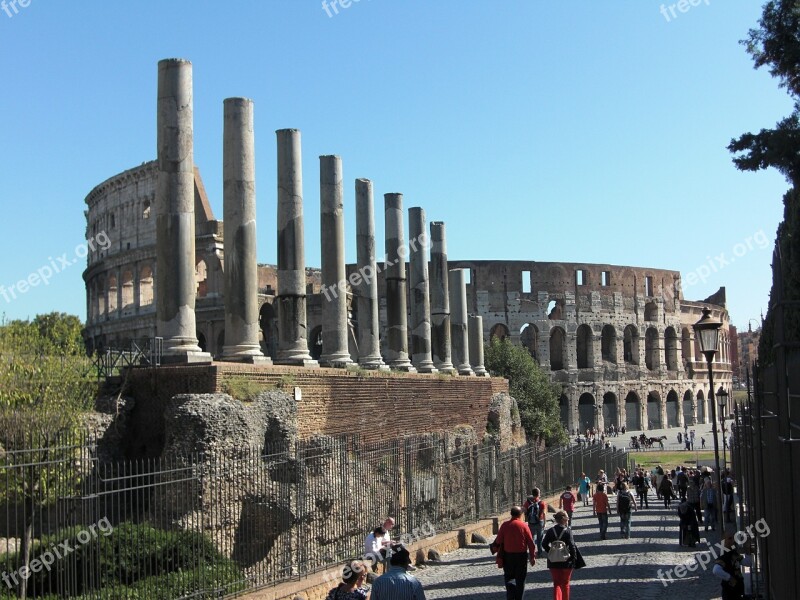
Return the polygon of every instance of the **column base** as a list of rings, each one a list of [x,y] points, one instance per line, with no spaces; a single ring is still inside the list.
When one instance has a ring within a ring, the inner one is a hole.
[[[380,359],[379,361],[361,362],[357,363],[360,368],[367,370],[374,370],[384,372],[390,371],[390,367],[384,363]]]
[[[272,359],[268,357],[255,355],[233,356],[224,356],[220,360],[224,362],[240,363],[257,365],[262,366],[270,366],[273,364]]]
[[[211,353],[202,352],[187,352],[168,354],[162,355],[161,364],[166,365],[195,364],[211,364],[213,360]]]
[[[319,364],[321,367],[338,368],[346,368],[354,364],[349,354],[335,354],[333,355],[324,355],[320,357]]]
[[[390,363],[390,369],[396,371],[406,372],[411,373],[416,373],[417,371],[415,367],[408,361],[404,362]]]
[[[223,346],[222,356],[220,360],[224,362],[238,362],[252,364],[269,365],[273,364],[271,358],[264,356],[259,347],[247,344],[249,345]]]
[[[475,374],[471,367],[467,366],[459,366],[458,368],[457,366],[458,375],[461,376],[475,376]]]
[[[438,370],[434,365],[432,361],[422,361],[419,363],[412,363],[416,369],[418,373],[433,374],[438,373]]]
[[[274,365],[279,366],[296,366],[310,368],[319,368],[320,366],[319,362],[310,358],[276,358],[273,362]]]
[[[474,374],[478,377],[489,377],[491,376],[489,372],[484,369],[486,368],[480,367],[474,367],[473,370]]]
[[[436,363],[434,360],[434,365],[440,373],[451,374],[455,374],[457,371],[452,363],[448,362]]]

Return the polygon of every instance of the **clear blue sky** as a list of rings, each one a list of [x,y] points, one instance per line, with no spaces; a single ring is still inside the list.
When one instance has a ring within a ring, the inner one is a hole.
[[[31,1],[28,6],[0,13],[0,54],[2,61],[0,184],[4,220],[0,285],[9,286],[66,252],[72,258],[85,237],[84,198],[95,185],[115,174],[156,157],[156,61],[169,57],[189,58],[194,64],[195,161],[201,170],[216,216],[222,219],[222,100],[243,95],[255,100],[260,262],[275,262],[275,129],[294,127],[303,131],[307,264],[319,266],[318,155],[341,154],[346,182],[347,261],[355,261],[353,179],[366,176],[374,181],[379,216],[384,192],[404,192],[406,206],[424,206],[429,219],[447,222],[449,254],[454,259],[514,259],[621,264],[681,270],[686,298],[701,299],[725,284],[733,323],[743,328],[767,306],[772,244],[787,184],[778,173],[739,173],[725,147],[733,136],[771,126],[791,109],[790,101],[765,71],[755,71],[739,41],[758,20],[761,2],[754,0],[709,0],[673,17],[657,0],[533,0],[480,2],[468,0],[361,0],[328,15],[319,0],[80,2]],[[56,310],[86,316],[81,261],[9,303],[0,295],[0,312],[10,319]],[[686,277],[723,254],[727,265],[691,286]],[[383,218],[378,218],[379,245],[383,244]]]

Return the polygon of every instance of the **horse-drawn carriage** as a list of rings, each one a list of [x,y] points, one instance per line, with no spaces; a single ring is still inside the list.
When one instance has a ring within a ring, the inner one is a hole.
[[[636,450],[645,449],[651,449],[655,444],[659,444],[660,449],[664,449],[663,441],[667,439],[667,436],[653,437],[648,437],[643,433],[638,436],[631,436],[631,440],[629,447]]]

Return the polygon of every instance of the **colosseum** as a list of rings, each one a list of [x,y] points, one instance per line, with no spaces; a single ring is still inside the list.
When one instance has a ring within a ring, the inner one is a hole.
[[[630,431],[710,422],[708,369],[694,336],[693,326],[706,306],[723,325],[713,369],[717,386],[730,391],[729,324],[724,288],[703,301],[684,301],[678,271],[584,263],[545,263],[533,261],[449,261],[450,269],[466,269],[469,312],[483,317],[485,343],[493,337],[508,338],[524,347],[562,388],[561,418],[569,430],[624,425]],[[156,335],[156,232],[151,210],[155,200],[157,165],[155,160],[118,174],[95,187],[86,197],[87,241],[104,232],[112,242],[110,248],[92,247],[83,276],[86,288],[87,322],[84,334],[89,350],[127,347],[133,341],[142,344]],[[219,357],[224,343],[223,223],[214,218],[199,172],[195,168],[196,304],[197,337],[203,350]],[[258,276],[262,352],[274,357],[276,349],[275,291],[277,287],[275,266],[260,264]],[[309,348],[314,359],[321,353],[321,277],[318,269],[307,269]],[[350,303],[351,353],[356,359],[356,303]],[[386,323],[385,283],[379,278],[382,331]]]

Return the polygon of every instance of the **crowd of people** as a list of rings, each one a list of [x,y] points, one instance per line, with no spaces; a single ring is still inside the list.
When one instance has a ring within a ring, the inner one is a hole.
[[[558,500],[551,527],[547,527],[548,507],[538,488],[533,488],[523,505],[510,508],[510,519],[503,523],[490,547],[498,567],[502,569],[507,600],[522,600],[528,566],[535,567],[537,559],[545,559],[552,578],[554,600],[569,600],[572,573],[585,565],[571,528],[575,507],[590,507],[598,522],[600,540],[608,539],[609,518],[615,515],[619,518],[620,539],[630,539],[634,512],[650,509],[651,494],[669,510],[675,510],[678,544],[682,547],[696,547],[700,540],[700,526],[704,526],[706,531],[724,527],[721,521],[734,519],[734,480],[729,470],[723,471],[719,487],[708,468],[689,468],[678,466],[670,470],[659,465],[648,472],[640,467],[631,472],[619,467],[611,478],[601,469],[593,481],[585,472],[578,477],[575,486],[567,485]],[[326,600],[425,600],[425,594],[421,584],[409,571],[414,570],[408,548],[391,540],[390,532],[396,522],[390,517],[366,536],[363,560],[349,562],[345,567],[342,582],[329,593]],[[740,600],[743,594],[743,583],[735,549],[717,559],[713,572],[721,581],[724,600]],[[381,564],[385,572],[375,579],[371,591],[364,585],[368,572],[377,570]],[[730,535],[722,534],[723,542],[729,549],[734,543]],[[718,494],[722,495],[723,515],[717,515]]]

